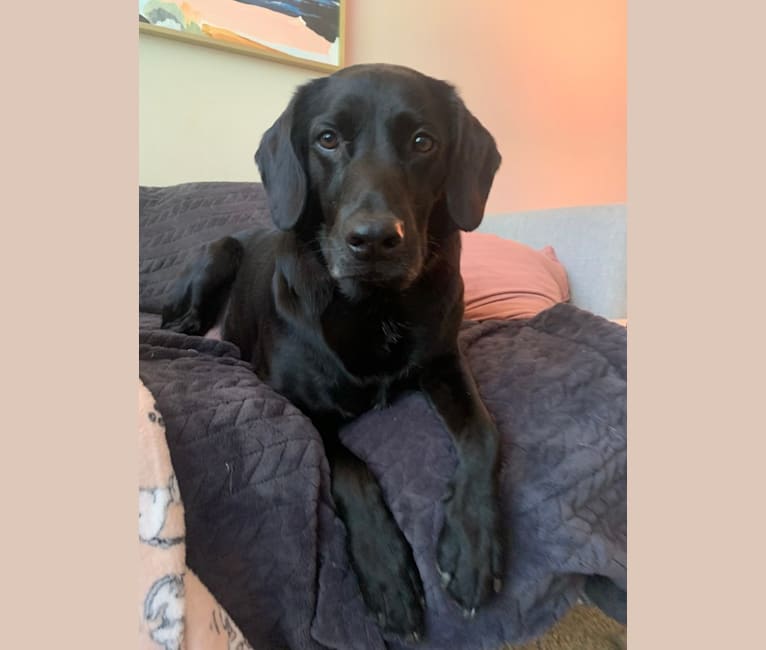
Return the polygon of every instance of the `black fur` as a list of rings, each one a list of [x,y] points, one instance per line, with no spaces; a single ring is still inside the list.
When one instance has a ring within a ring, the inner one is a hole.
[[[470,617],[500,585],[502,555],[496,497],[498,435],[456,342],[463,313],[463,286],[459,271],[460,231],[478,227],[500,157],[491,134],[467,110],[450,85],[399,66],[365,65],[352,67],[300,87],[286,110],[265,134],[256,155],[276,229],[218,241],[179,284],[176,294],[163,310],[163,327],[199,335],[220,322],[223,338],[236,344],[257,373],[310,417],[322,435],[331,468],[333,497],[348,532],[348,549],[365,600],[385,630],[417,638],[424,634],[423,587],[409,546],[385,504],[379,486],[365,464],[339,443],[338,430],[344,423],[370,409],[382,406],[402,387],[423,389],[453,435],[459,461],[445,503],[445,523],[438,540],[436,558],[446,589]]]

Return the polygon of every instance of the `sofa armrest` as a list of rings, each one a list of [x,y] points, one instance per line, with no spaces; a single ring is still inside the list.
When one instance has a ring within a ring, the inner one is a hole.
[[[572,304],[609,319],[623,319],[627,317],[626,282],[626,210],[624,205],[606,205],[562,208],[527,212],[487,215],[478,230],[523,243],[537,249],[549,245],[553,246],[557,256],[566,269],[569,281]]]

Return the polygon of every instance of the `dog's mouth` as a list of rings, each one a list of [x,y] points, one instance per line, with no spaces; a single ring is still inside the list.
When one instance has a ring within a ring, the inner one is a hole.
[[[367,267],[348,269],[343,269],[336,267],[330,268],[330,275],[337,282],[356,282],[364,284],[386,286],[394,288],[402,288],[412,283],[412,282],[418,274],[407,267],[391,269],[384,266],[381,268],[375,265],[371,265]]]
[[[391,291],[402,291],[411,286],[418,276],[418,270],[410,266],[397,265],[392,268],[392,264],[373,263],[363,266],[357,266],[350,268],[331,266],[329,270],[330,275],[337,284],[343,294],[352,299],[366,297],[378,290]]]

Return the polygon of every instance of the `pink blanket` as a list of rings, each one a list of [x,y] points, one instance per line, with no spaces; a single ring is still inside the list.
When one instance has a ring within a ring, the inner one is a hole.
[[[164,423],[150,392],[139,380],[138,440],[139,444],[139,515],[138,519],[139,537],[139,650],[253,650],[228,615],[198,578],[186,565],[184,511],[166,441]]]

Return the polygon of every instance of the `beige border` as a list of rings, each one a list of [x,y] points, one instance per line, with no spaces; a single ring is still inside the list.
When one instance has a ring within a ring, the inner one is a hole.
[[[628,77],[629,443],[629,549],[628,646],[634,650],[766,648],[764,624],[764,513],[764,372],[763,293],[764,225],[766,90],[764,79],[766,6],[753,2],[704,3],[636,0],[628,2]]]
[[[3,209],[1,271],[3,318],[3,423],[0,438],[2,518],[2,622],[0,647],[91,650],[135,648],[137,625],[136,462],[137,292],[137,130],[138,46],[133,5],[106,2],[95,10],[73,10],[71,6],[22,3],[8,6],[3,41]]]
[[[233,43],[227,43],[205,36],[183,32],[146,23],[139,22],[139,31],[145,33],[166,38],[241,54],[313,70],[320,72],[331,73],[336,71],[344,66],[346,39],[346,6],[349,0],[341,0],[340,4],[339,39],[339,65],[329,64],[303,59],[282,53],[263,50]]]

